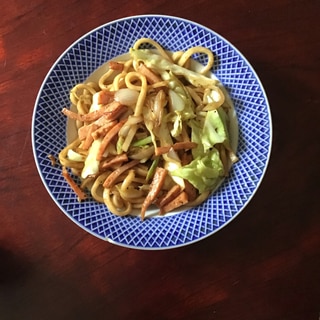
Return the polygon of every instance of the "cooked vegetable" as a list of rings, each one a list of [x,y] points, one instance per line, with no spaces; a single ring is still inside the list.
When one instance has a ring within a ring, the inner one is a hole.
[[[136,42],[124,60],[116,59],[108,63],[109,68],[98,80],[76,85],[71,91],[70,98],[73,105],[71,109],[64,108],[61,112],[77,125],[77,139],[64,148],[58,156],[63,168],[63,175],[81,200],[86,196],[66,171],[66,166],[83,180],[82,186],[88,188],[95,200],[105,203],[112,213],[120,216],[132,214],[139,209],[142,220],[146,217],[150,208],[156,206],[161,215],[187,205],[195,205],[203,202],[228,174],[231,166],[238,159],[231,147],[229,112],[233,110],[218,80],[203,75],[213,66],[213,55],[208,49],[201,47],[191,48],[185,52],[173,53],[165,52],[154,40],[142,38]],[[200,72],[189,69],[193,53],[208,54],[208,63]],[[138,48],[144,42],[154,45],[157,51]]]

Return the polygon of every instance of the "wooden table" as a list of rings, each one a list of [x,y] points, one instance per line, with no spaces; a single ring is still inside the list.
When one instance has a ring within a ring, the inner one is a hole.
[[[218,1],[201,0],[149,1],[67,1],[0,1],[0,91],[1,111],[0,140],[2,144],[0,156],[0,202],[1,216],[0,239],[0,320],[57,319],[191,319],[273,320],[278,319],[317,320],[320,316],[320,279],[319,140],[320,26],[319,22],[320,2],[316,0]],[[174,15],[195,21],[220,33],[238,48],[249,60],[257,72],[266,90],[272,111],[274,130],[273,150],[267,173],[258,191],[248,206],[233,222],[211,237],[190,246],[162,251],[145,251],[123,248],[95,238],[71,222],[54,203],[43,186],[35,166],[31,145],[31,120],[35,99],[41,84],[50,67],[64,50],[81,35],[100,25],[118,18],[147,13]]]

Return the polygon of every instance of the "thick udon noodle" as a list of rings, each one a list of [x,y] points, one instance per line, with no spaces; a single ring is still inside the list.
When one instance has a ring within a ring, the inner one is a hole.
[[[143,219],[149,206],[155,202],[159,207],[161,200],[178,184],[165,167],[165,179],[161,178],[162,184],[161,189],[146,205],[146,198],[150,197],[150,190],[155,188],[156,180],[152,183],[157,167],[164,167],[168,158],[183,163],[184,159],[190,158],[190,149],[175,150],[169,146],[165,151],[160,148],[165,147],[161,141],[163,126],[168,126],[172,129],[172,123],[164,124],[163,118],[168,114],[168,89],[170,80],[165,80],[153,71],[147,68],[141,69],[141,63],[137,63],[127,54],[124,60],[120,57],[102,68],[86,82],[77,85],[70,91],[71,112],[64,110],[66,114],[76,126],[76,135],[69,136],[69,144],[59,153],[59,159],[62,166],[71,170],[73,174],[81,179],[81,189],[87,188],[95,200],[106,205],[113,214],[124,216],[141,210]],[[133,49],[137,50],[144,44],[155,48],[155,52],[163,58],[179,66],[188,69],[192,63],[192,56],[196,54],[203,54],[207,56],[207,64],[196,71],[202,75],[206,75],[213,67],[214,57],[211,51],[203,47],[193,47],[184,52],[167,52],[156,42],[151,39],[141,38],[133,45]],[[196,112],[201,113],[205,107],[204,98],[206,88],[193,85],[182,79],[184,86],[192,100]],[[187,200],[171,208],[175,210],[179,205],[196,206],[205,200],[212,190],[200,193],[192,188],[193,196],[188,195]],[[221,96],[221,101],[217,102],[215,108],[224,108],[233,118],[231,102],[223,89],[217,81],[217,87]],[[180,145],[184,141],[190,142],[190,129],[184,122],[180,136],[170,137],[171,145]],[[139,147],[141,141],[150,139],[150,133],[146,124],[146,117],[153,117],[156,134],[156,141],[159,145],[159,150],[152,141]],[[222,145],[218,147],[221,159],[224,163],[224,177],[228,174],[231,164],[227,156],[228,151]],[[99,105],[96,97],[100,94],[106,100]],[[91,172],[90,162],[95,163],[95,171]],[[104,113],[98,114],[102,108],[106,108]],[[160,207],[160,213],[168,212]],[[85,137],[81,136],[80,132],[86,132]],[[171,203],[176,198],[171,196]],[[193,186],[188,183],[189,190]],[[157,122],[158,115],[161,123]],[[164,152],[156,155],[156,151],[161,152]],[[167,139],[164,144],[169,144]]]

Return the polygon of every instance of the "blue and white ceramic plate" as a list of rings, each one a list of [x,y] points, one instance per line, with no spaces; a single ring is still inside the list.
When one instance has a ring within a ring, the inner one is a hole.
[[[56,204],[71,220],[90,233],[99,238],[121,246],[142,249],[167,249],[191,244],[212,235],[234,219],[245,207],[252,198],[263,178],[269,159],[271,149],[272,127],[270,111],[266,95],[261,83],[251,65],[235,47],[220,35],[209,29],[194,22],[175,17],[158,15],[143,15],[130,17],[114,21],[97,28],[82,37],[74,43],[62,54],[49,71],[40,89],[35,105],[32,123],[32,138],[35,161],[43,183]],[[76,84],[84,81],[91,73],[108,60],[127,52],[136,40],[143,37],[153,38],[166,49],[172,51],[185,50],[193,46],[203,46],[213,50],[215,57],[215,63],[213,71],[227,89],[234,104],[239,126],[237,155],[240,159],[232,168],[230,175],[205,203],[199,206],[177,214],[160,217],[151,217],[143,221],[137,216],[119,217],[111,214],[105,206],[89,199],[80,203],[62,176],[60,166],[52,166],[48,154],[57,155],[66,144],[66,118],[61,112],[62,108],[69,105],[69,91]]]

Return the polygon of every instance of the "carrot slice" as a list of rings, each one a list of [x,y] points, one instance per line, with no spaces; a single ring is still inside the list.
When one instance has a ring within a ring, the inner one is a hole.
[[[65,179],[72,189],[76,194],[78,198],[79,201],[86,199],[86,195],[70,176],[65,166],[63,166],[62,169],[62,174]]]
[[[107,104],[111,103],[114,99],[114,92],[113,92],[106,90],[102,90],[96,93],[97,97],[97,103],[100,104]]]
[[[99,161],[101,160],[104,152],[107,147],[113,138],[114,137],[115,137],[123,125],[124,125],[125,121],[120,121],[113,127],[108,131],[102,140],[96,159]]]
[[[165,205],[160,209],[160,215],[162,215],[168,212],[170,212],[179,207],[183,205],[188,203],[188,196],[186,192],[184,191],[182,191],[177,197]]]
[[[62,109],[62,113],[72,119],[84,122],[90,122],[94,121],[98,119],[103,115],[106,114],[108,119],[111,120],[117,119],[119,116],[127,110],[127,107],[122,105],[118,102],[117,101],[113,101],[105,107],[101,107],[100,109],[82,115],[65,108]]]
[[[155,155],[158,156],[169,152],[171,148],[174,150],[188,150],[196,147],[197,145],[197,143],[188,141],[184,142],[176,142],[175,144],[167,146],[159,147],[158,146],[155,150]]]
[[[152,181],[150,186],[150,190],[145,199],[142,205],[141,210],[141,218],[143,221],[147,209],[152,203],[156,198],[161,190],[168,172],[167,170],[161,167],[157,167]]]
[[[175,184],[171,189],[156,201],[156,205],[159,207],[162,207],[177,197],[181,191],[181,187],[179,185]]]
[[[137,165],[140,161],[141,160],[133,160],[120,167],[114,171],[108,176],[103,184],[104,189],[105,188],[109,188],[112,187],[116,180],[122,173],[131,168]]]
[[[66,108],[63,108],[62,111],[63,114],[72,119],[85,122],[90,122],[96,120],[102,116],[105,110],[102,108],[98,110],[82,115],[72,111]]]
[[[185,187],[184,191],[187,193],[189,202],[193,201],[197,198],[198,194],[197,190],[188,180],[184,179]]]
[[[137,69],[138,71],[139,72],[146,77],[149,83],[153,84],[159,82],[163,81],[162,80],[160,77],[161,76],[156,75],[152,70],[148,68],[145,64],[141,63],[138,67]]]
[[[114,101],[106,107],[103,113],[105,116],[107,120],[115,120],[119,118],[120,116],[121,115],[129,109],[126,106],[122,105],[118,102]]]
[[[114,121],[110,121],[106,123],[94,131],[92,132],[92,136],[94,140],[98,139],[100,137],[105,136],[108,131],[114,126],[118,123],[117,122],[115,119]]]
[[[124,64],[116,61],[109,61],[109,68],[113,70],[123,71],[124,67]]]
[[[193,157],[191,153],[187,153],[185,152],[181,155],[180,159],[181,157],[181,162],[182,166],[189,164],[193,159]]]
[[[88,148],[92,145],[93,139],[94,141],[92,134],[97,128],[97,126],[95,125],[90,125],[86,136],[82,145],[82,149],[86,150],[90,149]]]
[[[127,162],[128,161],[128,157],[126,153],[122,153],[122,154],[116,156],[109,160],[110,159],[106,159],[101,165],[101,168],[105,170],[106,169],[111,167],[117,164],[119,164],[123,162]]]

